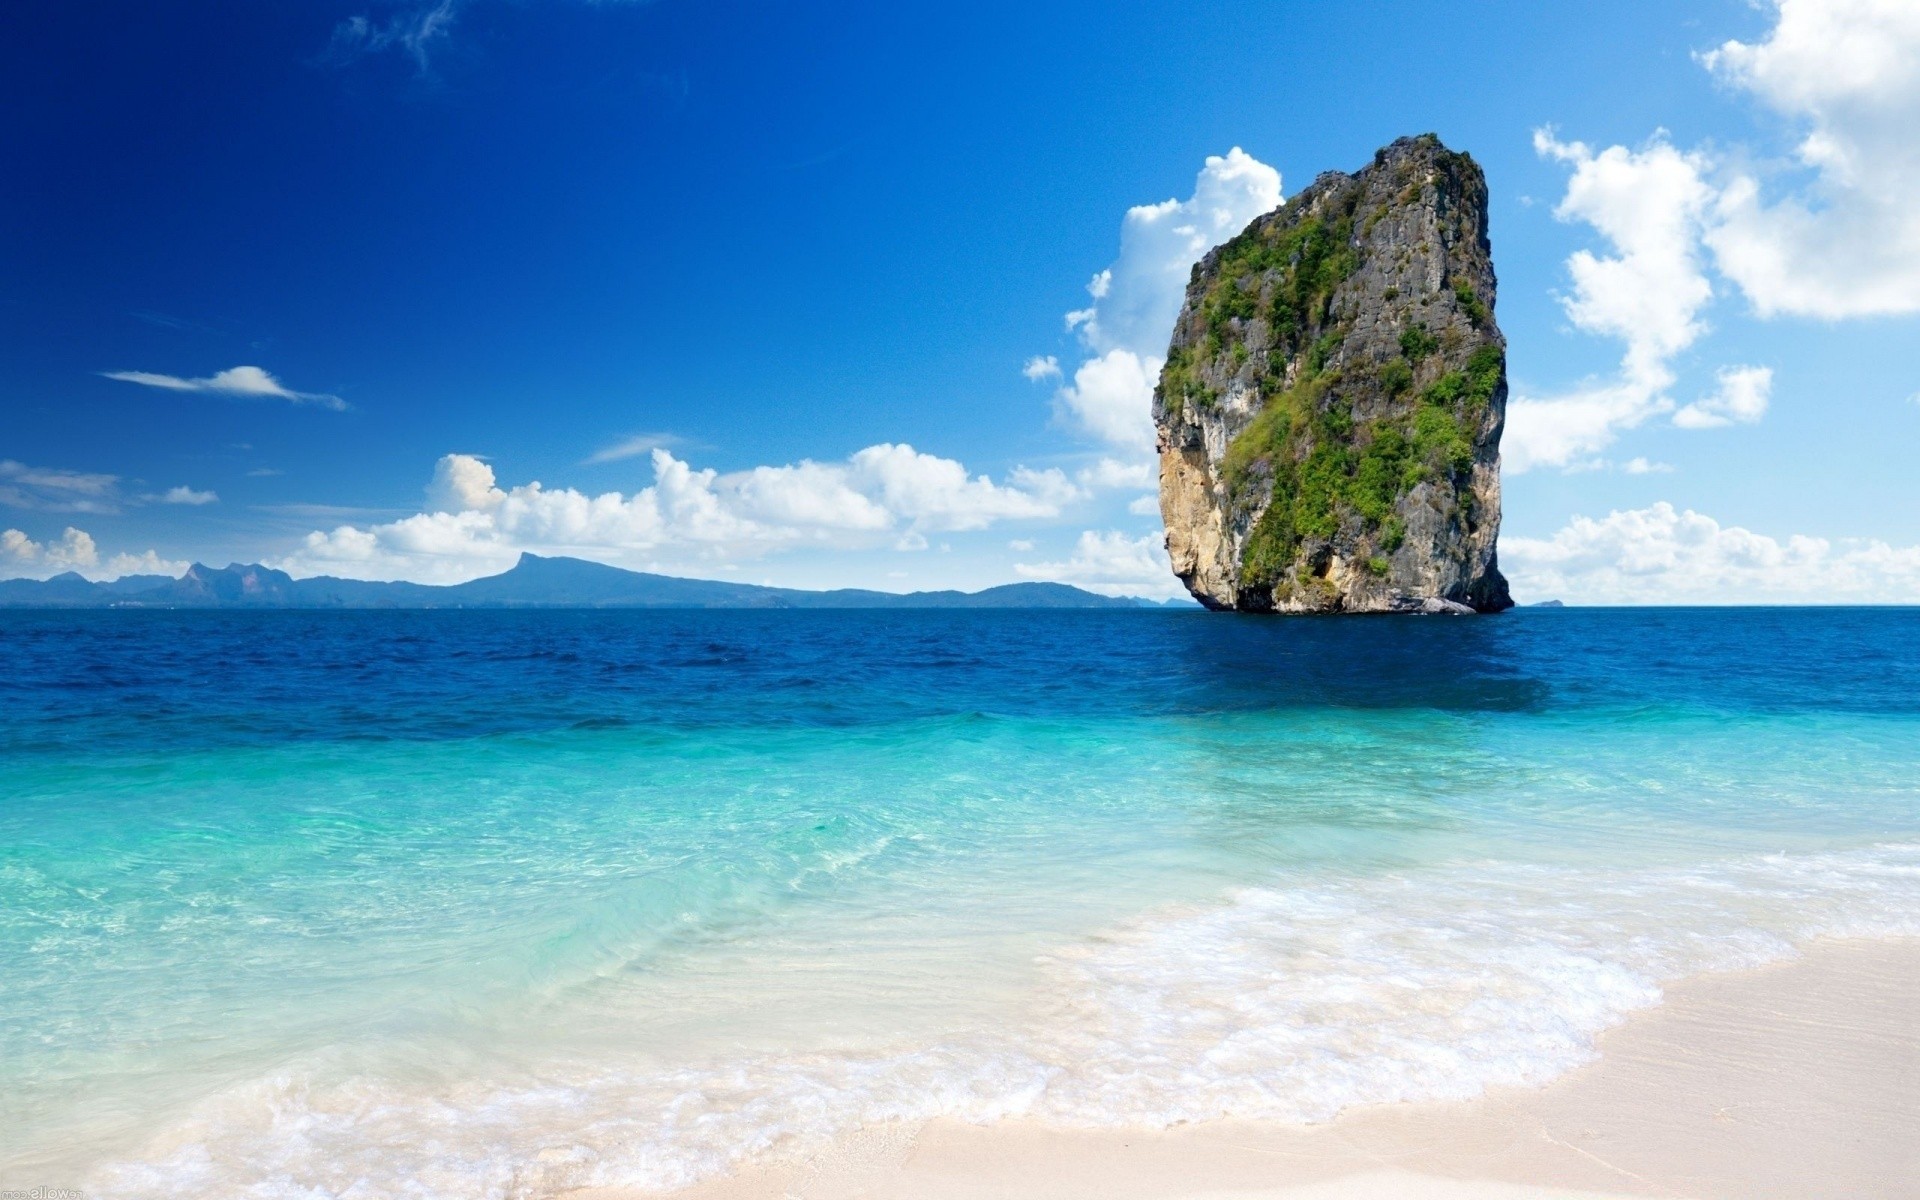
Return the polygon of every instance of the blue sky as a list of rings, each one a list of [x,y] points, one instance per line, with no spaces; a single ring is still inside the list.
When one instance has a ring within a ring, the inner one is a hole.
[[[1236,228],[1268,201],[1268,169],[1288,196],[1326,169],[1355,169],[1392,137],[1431,130],[1484,165],[1514,388],[1501,555],[1522,600],[1920,600],[1920,317],[1920,23],[1900,0],[1615,4],[825,5],[547,0],[234,3],[96,11],[52,5],[9,14],[0,55],[0,524],[0,575],[181,569],[188,561],[266,560],[297,572],[450,580],[499,570],[524,548],[689,574],[810,586],[974,587],[1032,577],[1166,596],[1139,399],[1125,370],[1074,379],[1083,363],[1153,367],[1186,242],[1211,239],[1209,186]],[[1090,297],[1087,282],[1112,267],[1109,295]]]

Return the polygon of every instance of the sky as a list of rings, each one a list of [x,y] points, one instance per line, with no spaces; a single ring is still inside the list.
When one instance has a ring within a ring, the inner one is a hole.
[[[523,550],[739,582],[916,590],[1050,578],[1116,594],[1179,595],[1161,544],[1147,401],[1192,261],[1328,169],[1355,170],[1394,137],[1431,131],[1484,166],[1511,381],[1500,560],[1521,603],[1920,602],[1920,6],[1908,0],[1663,0],[1657,3],[815,4],[672,0],[194,0],[162,6],[14,5],[0,27],[0,577],[182,572],[190,562],[264,562],[296,574],[450,582],[505,570]]]

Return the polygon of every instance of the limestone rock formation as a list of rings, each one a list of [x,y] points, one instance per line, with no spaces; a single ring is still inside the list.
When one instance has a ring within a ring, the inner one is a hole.
[[[1332,171],[1208,255],[1194,268],[1153,403],[1160,455],[1160,500],[1173,567],[1195,597],[1211,608],[1282,612],[1499,611],[1513,604],[1494,555],[1500,517],[1499,442],[1507,393],[1504,340],[1494,321],[1495,280],[1487,234],[1487,188],[1479,166],[1429,136],[1396,140],[1354,176]]]

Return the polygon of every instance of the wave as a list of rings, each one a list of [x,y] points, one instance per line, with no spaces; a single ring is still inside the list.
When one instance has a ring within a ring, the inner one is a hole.
[[[674,1189],[729,1170],[757,1154],[801,1151],[866,1124],[947,1117],[981,1123],[1017,1117],[1075,1126],[1161,1126],[1226,1117],[1315,1123],[1357,1104],[1472,1097],[1495,1085],[1540,1085],[1593,1058],[1599,1033],[1660,999],[1662,982],[1699,972],[1766,965],[1817,936],[1920,936],[1920,843],[1811,854],[1754,856],[1683,868],[1566,868],[1493,861],[1244,889],[1214,907],[1159,913],[1059,950],[1041,963],[1041,983],[1022,1019],[907,1045],[864,1044],[802,1054],[762,1054],[679,1063],[624,1061],[612,1053],[526,1065],[505,1054],[454,1082],[347,1065],[344,1055],[307,1059],[213,1096],[134,1158],[100,1168],[87,1186],[103,1196],[351,1197],[540,1197],[591,1184]]]

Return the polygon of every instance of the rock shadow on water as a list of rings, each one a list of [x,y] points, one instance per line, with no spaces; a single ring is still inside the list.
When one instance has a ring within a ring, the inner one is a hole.
[[[1279,708],[1425,708],[1455,712],[1533,712],[1549,707],[1554,687],[1538,674],[1505,622],[1401,619],[1350,620],[1337,617],[1303,617],[1282,622],[1257,616],[1222,615],[1183,623],[1171,639],[1177,644],[1174,683],[1183,705],[1191,711]]]

